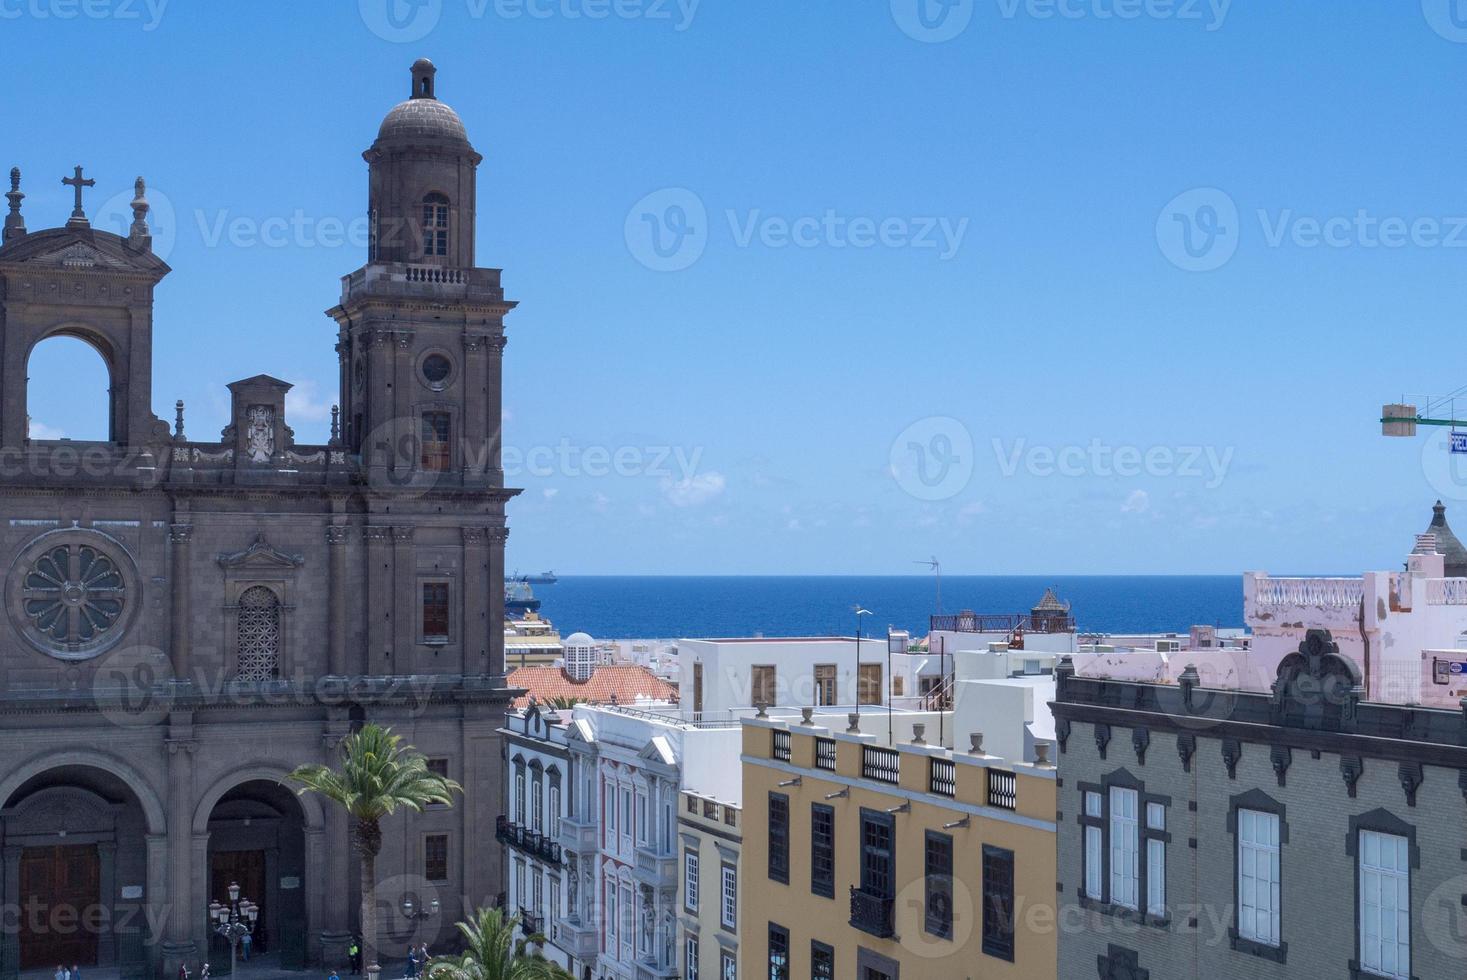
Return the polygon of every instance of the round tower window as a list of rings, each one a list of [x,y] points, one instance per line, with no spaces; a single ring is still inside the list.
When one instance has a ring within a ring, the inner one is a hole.
[[[448,358],[440,354],[429,354],[421,363],[421,372],[426,382],[434,388],[443,388],[452,371],[452,365]]]

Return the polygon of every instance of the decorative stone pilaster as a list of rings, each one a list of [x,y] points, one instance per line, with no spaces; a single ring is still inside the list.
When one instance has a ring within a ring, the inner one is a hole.
[[[501,625],[504,619],[504,571],[505,547],[509,532],[507,527],[500,526],[486,528],[488,544],[488,574],[487,615],[489,631],[489,653],[486,673],[492,676],[502,675],[505,669],[504,660],[504,639]]]
[[[192,677],[190,618],[191,598],[190,542],[194,528],[192,524],[175,523],[170,526],[170,559],[171,613],[170,632],[171,662],[175,680],[190,681]]]
[[[392,632],[392,614],[390,600],[392,588],[391,552],[389,548],[393,529],[386,526],[367,526],[362,530],[366,547],[367,597],[365,612],[367,624],[367,641],[363,662],[358,672],[362,674],[391,673]]]
[[[172,831],[168,839],[168,906],[163,949],[164,977],[177,976],[181,965],[188,964],[191,972],[197,970],[198,948],[192,934],[196,910],[192,902],[192,836],[193,774],[196,743],[192,736],[191,723],[171,724],[167,744],[168,825]]]
[[[414,526],[396,526],[392,528],[394,577],[393,597],[394,615],[392,673],[403,675],[412,674],[416,671],[415,655],[417,644],[415,617],[418,590],[414,557]]]
[[[329,557],[329,571],[328,674],[335,676],[343,676],[349,673],[347,662],[346,570],[346,547],[349,529],[341,525],[331,525],[326,528]]]

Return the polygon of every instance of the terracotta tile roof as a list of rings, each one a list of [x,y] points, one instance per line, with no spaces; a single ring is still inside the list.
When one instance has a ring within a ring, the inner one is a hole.
[[[577,683],[559,666],[527,666],[516,668],[509,673],[507,681],[509,687],[526,689],[526,694],[513,701],[513,708],[525,707],[532,696],[542,704],[556,698],[578,699],[586,703],[609,704],[614,696],[620,704],[629,704],[641,699],[677,702],[678,690],[675,685],[657,677],[646,667],[639,665],[606,665],[596,667],[589,680]]]

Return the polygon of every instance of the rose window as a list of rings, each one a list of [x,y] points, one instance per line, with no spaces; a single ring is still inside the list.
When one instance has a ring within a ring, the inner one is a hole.
[[[126,585],[121,571],[111,558],[89,545],[73,542],[50,548],[34,559],[24,576],[21,591],[22,608],[33,629],[47,643],[66,650],[78,650],[94,644],[120,622],[126,604]]]

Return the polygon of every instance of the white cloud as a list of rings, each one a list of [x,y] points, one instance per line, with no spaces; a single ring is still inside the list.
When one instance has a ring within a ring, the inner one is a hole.
[[[1122,513],[1132,513],[1141,514],[1149,510],[1150,504],[1149,494],[1145,491],[1138,489],[1131,493],[1121,508]]]
[[[553,499],[560,492],[558,488],[546,488],[541,491],[544,499],[548,501]]]
[[[677,507],[688,507],[701,505],[721,496],[726,488],[726,478],[715,470],[704,473],[691,476],[681,480],[663,479],[661,486],[664,495],[671,504]]]
[[[314,380],[306,380],[294,386],[285,396],[287,420],[315,422],[328,422],[334,402],[331,397],[322,397]]]
[[[55,440],[67,438],[65,431],[32,418],[29,422],[29,438],[37,440]]]

